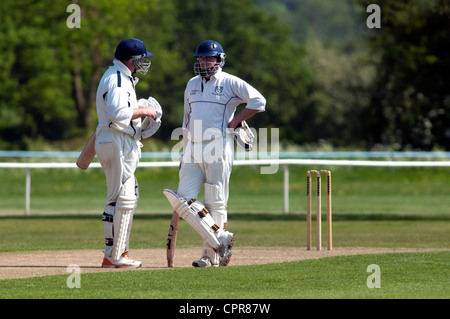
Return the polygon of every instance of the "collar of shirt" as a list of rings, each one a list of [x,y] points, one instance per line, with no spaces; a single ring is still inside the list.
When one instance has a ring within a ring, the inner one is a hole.
[[[128,78],[132,78],[132,76],[131,72],[128,67],[123,64],[122,62],[117,59],[114,59],[113,62],[117,69],[126,75]]]
[[[201,82],[205,81],[205,83],[211,81],[211,80],[215,80],[219,79],[222,74],[222,68],[219,68],[214,74],[210,76],[209,80],[207,82],[205,78],[200,76],[200,79],[203,81]]]
[[[222,68],[218,68],[218,70],[212,75],[210,79],[217,80],[215,79],[219,79],[222,73]]]

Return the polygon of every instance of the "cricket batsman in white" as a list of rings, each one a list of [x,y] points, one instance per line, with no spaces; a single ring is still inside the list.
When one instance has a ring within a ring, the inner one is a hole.
[[[136,268],[141,266],[142,262],[131,259],[128,255],[130,233],[134,213],[139,197],[138,184],[134,174],[140,158],[142,144],[138,141],[142,138],[150,137],[159,126],[162,111],[158,102],[153,98],[136,100],[135,86],[138,79],[134,77],[136,72],[146,75],[151,63],[149,59],[153,54],[147,51],[145,44],[139,39],[130,38],[120,42],[116,49],[113,64],[104,74],[99,83],[96,99],[96,106],[98,118],[98,124],[95,135],[95,151],[106,177],[107,187],[107,194],[102,220],[104,224],[105,242],[104,257],[102,267],[109,268]],[[143,121],[140,117],[146,117]]]
[[[231,249],[234,243],[234,234],[226,231],[227,217],[227,203],[229,195],[229,183],[234,154],[234,143],[235,129],[255,114],[265,110],[266,100],[256,89],[242,79],[222,71],[225,61],[225,53],[222,47],[218,42],[209,39],[199,44],[194,55],[198,60],[194,65],[195,76],[188,81],[185,91],[184,100],[183,136],[184,148],[179,174],[179,183],[177,191],[167,190],[163,191],[176,212],[194,228],[205,240],[200,258],[191,264],[195,267],[209,267],[226,266],[230,262],[231,254]],[[203,203],[195,199],[204,187]],[[236,109],[239,104],[246,104],[245,108],[235,115]],[[249,151],[247,143],[244,147]]]

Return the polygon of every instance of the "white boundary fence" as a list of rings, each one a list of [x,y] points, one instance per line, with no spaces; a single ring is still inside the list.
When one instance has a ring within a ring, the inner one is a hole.
[[[259,166],[283,167],[284,191],[284,213],[289,213],[289,165],[311,165],[322,166],[326,165],[333,166],[361,166],[384,167],[450,167],[450,161],[385,161],[363,160],[330,160],[308,159],[257,159],[253,160],[234,160],[234,166],[246,165]],[[50,163],[0,163],[0,168],[19,168],[26,169],[25,186],[25,215],[30,215],[30,199],[31,177],[31,169],[48,168],[79,168],[73,163],[60,163],[52,162]],[[180,162],[172,161],[156,161],[154,162],[139,162],[139,168],[148,167],[177,167]],[[90,168],[101,168],[100,163],[94,162],[90,164]]]

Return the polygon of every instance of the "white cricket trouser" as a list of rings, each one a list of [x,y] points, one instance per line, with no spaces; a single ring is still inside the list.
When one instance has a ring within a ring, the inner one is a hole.
[[[140,156],[140,144],[127,134],[123,133],[107,128],[103,128],[101,132],[97,134],[95,145],[96,153],[106,177],[107,185],[107,196],[105,200],[105,206],[102,218],[104,224],[105,240],[105,255],[113,258],[117,260],[123,252],[128,251],[129,245],[129,238],[131,230],[133,217],[139,196],[137,181],[134,174],[138,164]]]
[[[216,185],[220,189],[225,207],[228,200],[229,194],[229,182],[232,169],[233,159],[233,146],[232,139],[220,138],[214,140],[201,143],[188,143],[183,156],[181,167],[179,173],[179,185],[177,191],[178,195],[188,200],[195,198],[196,200],[205,182]]]
[[[227,220],[227,212],[226,207],[229,195],[229,182],[232,168],[234,153],[233,139],[219,138],[214,140],[201,143],[188,143],[183,156],[181,167],[179,173],[179,178],[178,195],[188,200],[197,198],[203,186],[210,183],[205,188],[205,193],[211,189],[211,184],[218,194],[214,194],[215,199],[204,197],[204,205],[210,212],[216,224],[222,229],[226,226]],[[202,257],[206,256],[210,258],[213,265],[219,265],[219,254],[204,241],[202,252]],[[209,201],[215,201],[214,205],[210,205]],[[216,210],[217,207],[221,207],[220,209]]]
[[[96,138],[95,147],[96,153],[106,177],[107,187],[107,196],[105,200],[105,206],[116,202],[123,185],[132,183],[126,183],[130,178],[134,180],[134,174],[139,162],[140,152],[140,148],[138,144],[130,135],[111,129],[103,128]],[[134,187],[128,187],[126,191],[131,197],[135,192]]]

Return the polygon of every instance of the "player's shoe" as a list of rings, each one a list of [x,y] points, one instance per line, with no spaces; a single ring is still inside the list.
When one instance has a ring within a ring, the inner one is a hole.
[[[138,268],[142,266],[142,262],[140,261],[133,260],[128,257],[128,252],[124,252],[121,256],[117,261],[114,260],[110,257],[105,256],[101,267],[104,268]]]
[[[202,259],[196,260],[191,264],[195,267],[217,267],[220,265],[214,264],[213,265],[209,257],[205,256],[204,256],[200,258]]]
[[[222,239],[221,241],[222,245],[221,248],[223,251],[223,255],[221,251],[220,253],[219,266],[227,266],[229,263],[232,255],[231,250],[234,244],[235,238],[234,234],[227,231],[226,233],[228,236]]]
[[[219,255],[219,264],[213,264],[208,256],[202,256],[200,260],[196,260],[191,264],[195,267],[210,267],[227,266],[230,261],[231,257],[231,248],[233,247],[235,238],[234,239],[234,234],[224,230],[218,238],[221,244],[217,251]]]

